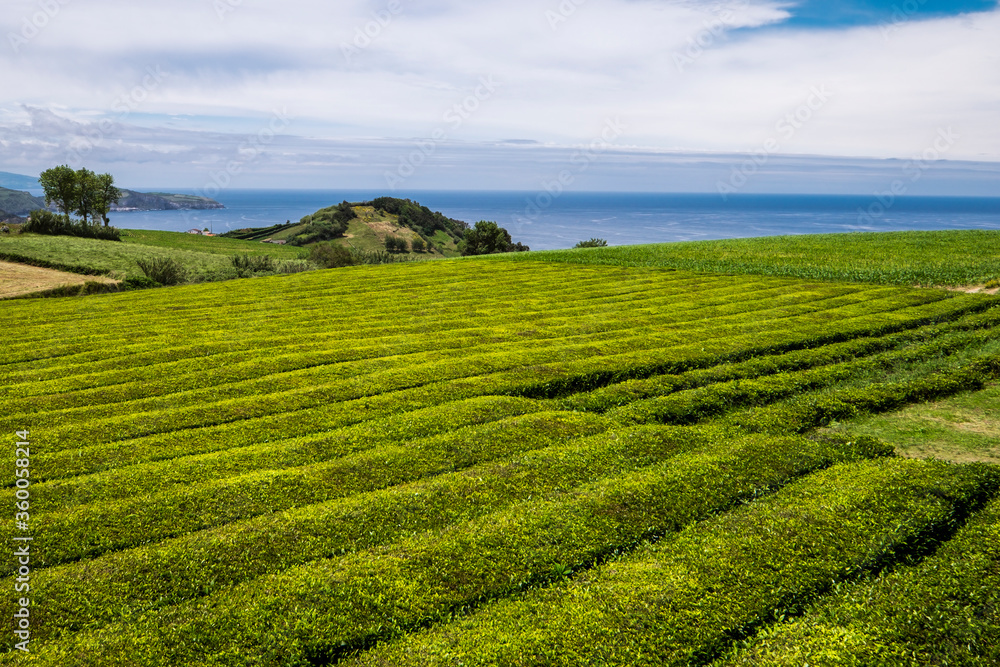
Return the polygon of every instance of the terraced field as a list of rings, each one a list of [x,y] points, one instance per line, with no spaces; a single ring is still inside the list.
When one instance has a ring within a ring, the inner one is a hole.
[[[815,436],[815,427],[984,388],[1000,376],[1000,299],[986,295],[774,277],[699,274],[665,269],[477,259],[369,267],[72,299],[4,303],[0,318],[8,339],[1,365],[0,420],[6,433],[0,508],[26,501],[27,525],[0,522],[2,543],[31,536],[29,573],[12,557],[3,559],[2,615],[15,619],[0,664],[60,665],[423,665],[992,664],[1000,639],[1000,470],[994,466],[898,458],[889,445],[868,437]],[[29,595],[30,654],[14,649],[21,595]],[[12,593],[26,575],[31,591]]]

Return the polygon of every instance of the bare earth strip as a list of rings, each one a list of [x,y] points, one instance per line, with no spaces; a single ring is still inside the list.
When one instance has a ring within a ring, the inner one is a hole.
[[[86,276],[49,269],[14,263],[0,262],[0,299],[47,290],[62,286],[73,285],[81,285],[87,282],[93,282],[116,283],[113,279],[97,276]]]

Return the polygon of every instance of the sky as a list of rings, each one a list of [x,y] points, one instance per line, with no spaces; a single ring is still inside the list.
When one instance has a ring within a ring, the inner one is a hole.
[[[352,3],[311,0],[4,0],[0,14],[0,171],[34,175],[58,163],[112,173],[124,187],[174,187],[211,195],[227,188],[292,188],[594,190],[743,193],[794,192],[869,194],[899,186],[908,194],[1000,195],[1000,4],[995,0],[782,0],[376,0]]]

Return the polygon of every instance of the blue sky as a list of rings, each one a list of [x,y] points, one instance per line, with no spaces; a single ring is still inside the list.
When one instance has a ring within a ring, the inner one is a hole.
[[[125,186],[192,188],[289,186],[406,189],[538,189],[557,184],[568,189],[830,192],[868,193],[905,177],[913,194],[995,193],[1000,162],[1000,5],[995,1],[890,0],[845,2],[745,0],[378,0],[330,3],[313,0],[182,0],[156,4],[106,0],[5,0],[0,11],[0,171],[34,174],[60,162],[110,172]]]
[[[878,25],[884,22],[893,22],[901,16],[909,19],[922,20],[952,16],[964,13],[987,11],[996,7],[994,0],[912,0],[909,4],[904,0],[808,0],[789,7],[790,17],[784,24],[790,27],[802,27],[835,29],[849,27]]]

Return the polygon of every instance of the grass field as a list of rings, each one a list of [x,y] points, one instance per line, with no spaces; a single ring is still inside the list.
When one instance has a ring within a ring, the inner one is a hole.
[[[26,527],[0,522],[0,541],[31,535],[28,655],[6,644],[0,665],[430,665],[991,664],[1000,643],[1000,467],[895,456],[907,415],[950,415],[956,422],[991,429],[1000,372],[1000,296],[777,276],[697,273],[669,268],[588,263],[591,256],[566,252],[558,262],[470,259],[371,266],[63,300],[7,302],[0,309],[0,326],[11,333],[0,366],[0,421],[9,437],[2,455],[0,505],[29,514]],[[10,557],[0,560],[8,592],[24,574]],[[21,598],[0,596],[0,614],[21,615]],[[957,257],[952,269],[974,274],[976,261]]]
[[[550,261],[620,266],[657,266],[698,271],[799,277],[807,279],[838,280],[904,285],[978,286],[1000,277],[1000,231],[967,230],[958,231],[828,234],[757,238],[551,251],[503,256],[514,261]]]
[[[943,400],[909,407],[896,413],[866,418],[838,425],[830,431],[874,436],[895,444],[898,452],[905,455],[924,458],[931,457],[961,462],[980,461],[1000,465],[1000,385],[994,384],[980,391],[966,393]]]
[[[258,242],[174,232],[147,230],[124,230],[123,241],[127,244],[131,244],[202,253],[225,255],[246,255],[257,256],[265,255],[280,259],[298,259],[303,252],[301,248],[290,247],[276,244],[266,244]]]
[[[123,243],[88,239],[20,234],[0,237],[0,260],[33,264],[48,268],[90,275],[110,276],[119,280],[145,276],[138,264],[139,260],[149,261],[158,258],[173,258],[185,268],[188,282],[210,282],[239,277],[230,259],[234,255],[268,256],[280,261],[297,261],[307,255],[309,249],[285,245],[173,232],[142,230],[123,230]],[[395,216],[378,215],[369,207],[356,207],[360,217],[351,223],[346,237],[331,242],[362,253],[385,253],[385,240],[388,235],[399,236],[411,243],[418,238],[416,233],[395,223]],[[434,253],[406,253],[400,257],[418,260],[458,256],[454,241],[442,232],[433,239],[441,247]],[[286,239],[300,232],[300,225],[293,225],[273,235],[274,239]]]
[[[119,279],[144,276],[136,261],[158,258],[173,258],[185,267],[192,282],[205,282],[234,278],[238,275],[229,258],[234,255],[268,255],[278,259],[296,259],[302,253],[301,249],[275,245],[171,232],[125,230],[123,242],[104,241],[63,236],[44,236],[28,234],[0,238],[0,258],[16,262],[38,263],[50,267],[85,274],[110,276]]]

